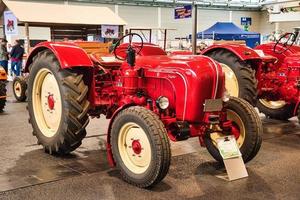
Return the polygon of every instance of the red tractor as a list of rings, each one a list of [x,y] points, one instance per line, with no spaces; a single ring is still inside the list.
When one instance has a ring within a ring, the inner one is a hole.
[[[57,43],[47,42],[39,44],[31,53],[28,58],[25,70],[30,72],[28,83],[28,102],[29,120],[33,128],[33,134],[37,137],[38,141],[48,153],[66,154],[78,148],[86,134],[85,129],[89,122],[89,117],[99,117],[102,113],[110,121],[107,136],[107,155],[109,163],[119,169],[124,180],[139,187],[149,187],[158,183],[166,176],[170,165],[171,155],[169,139],[173,141],[185,140],[191,137],[198,137],[201,145],[206,147],[211,155],[219,162],[223,161],[216,145],[218,138],[229,135],[234,135],[240,148],[244,161],[248,162],[255,157],[261,145],[262,124],[258,115],[249,103],[241,99],[224,95],[224,75],[220,65],[206,56],[167,56],[165,52],[157,46],[144,43],[138,34],[130,34],[120,38],[114,50],[115,56],[118,60],[100,56],[92,53],[88,53],[76,43]],[[138,43],[119,44],[126,37],[139,37],[142,42]]]
[[[253,49],[240,45],[215,45],[208,48],[201,53],[208,56],[209,56],[221,63],[226,75],[226,88],[231,95],[243,98],[252,104],[257,106],[259,110],[267,116],[271,118],[286,120],[293,116],[300,115],[299,109],[300,95],[299,97],[300,87],[300,46],[294,45],[299,37],[298,31],[294,33],[288,33],[284,35],[275,43],[271,43],[260,45]]]

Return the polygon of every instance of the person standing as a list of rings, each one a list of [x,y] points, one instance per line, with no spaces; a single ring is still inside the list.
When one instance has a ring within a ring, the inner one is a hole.
[[[22,61],[24,52],[24,48],[20,45],[20,41],[18,40],[16,40],[12,49],[10,53],[11,59],[11,67],[13,72],[16,76],[20,76],[21,75]]]
[[[6,46],[7,42],[7,40],[3,38],[1,38],[0,41],[0,66],[2,66],[5,70],[7,74],[8,72],[8,54]]]

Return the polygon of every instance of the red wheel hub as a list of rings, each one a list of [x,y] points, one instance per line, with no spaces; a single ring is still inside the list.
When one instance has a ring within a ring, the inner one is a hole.
[[[142,150],[142,147],[139,141],[140,140],[133,140],[132,144],[132,148],[135,154],[140,154]]]
[[[232,126],[231,131],[233,135],[234,135],[236,139],[238,139],[240,135],[240,131],[238,127],[234,124],[232,124]]]
[[[48,98],[48,106],[50,110],[54,110],[55,102],[53,95],[49,95]]]

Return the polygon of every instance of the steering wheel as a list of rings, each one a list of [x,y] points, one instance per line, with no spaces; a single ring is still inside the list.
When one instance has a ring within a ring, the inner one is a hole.
[[[136,55],[140,53],[144,45],[143,39],[142,38],[139,34],[135,33],[129,33],[118,39],[118,40],[115,44],[113,51],[115,57],[118,59],[123,61],[126,60],[129,48],[135,50],[135,53]],[[140,43],[132,42],[133,37],[137,36],[141,41]],[[129,37],[129,43],[125,43],[121,45],[120,44],[123,39],[127,37]]]
[[[284,35],[279,38],[273,48],[274,53],[281,54],[288,50],[289,49],[293,46],[296,40],[296,36],[297,37],[295,33],[285,33]],[[279,43],[282,44],[283,44],[283,50],[281,50],[281,51],[277,49]],[[282,42],[280,41],[284,39],[288,39],[284,42]]]

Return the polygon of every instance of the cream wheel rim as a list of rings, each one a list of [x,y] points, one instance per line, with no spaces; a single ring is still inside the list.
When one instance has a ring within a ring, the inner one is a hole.
[[[14,86],[14,90],[17,97],[21,97],[22,89],[20,82],[16,81],[18,82],[15,82]]]
[[[36,122],[40,130],[44,136],[49,137],[53,137],[58,130],[60,125],[62,112],[62,102],[60,93],[59,86],[52,72],[45,68],[41,68],[37,74],[34,80],[33,86],[32,99],[33,109]]]
[[[236,137],[236,141],[239,148],[243,145],[245,139],[246,131],[245,126],[242,120],[238,114],[232,110],[228,109],[227,110],[227,119],[232,121],[233,125],[233,129],[234,127],[236,130],[235,126],[238,126],[239,131],[239,135],[237,139]],[[214,145],[217,146],[217,142],[218,138],[224,137],[227,136],[219,132],[213,132],[215,133],[211,133],[210,136]]]
[[[239,87],[238,80],[234,72],[228,65],[221,63],[222,69],[225,74],[225,87],[230,96],[238,97],[239,95]]]
[[[130,122],[123,125],[120,131],[118,139],[118,149],[122,160],[125,166],[132,172],[136,174],[140,174],[145,172],[148,168],[151,162],[151,146],[148,137],[145,132],[140,126],[132,122]]]
[[[286,104],[286,102],[284,101],[269,101],[265,99],[259,99],[260,103],[264,105],[266,107],[273,109],[279,109],[285,106]]]

